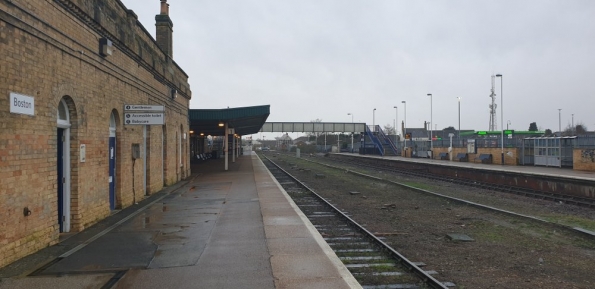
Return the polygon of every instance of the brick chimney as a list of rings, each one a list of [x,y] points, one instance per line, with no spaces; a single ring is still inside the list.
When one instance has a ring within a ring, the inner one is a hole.
[[[167,4],[167,0],[161,0],[161,7],[160,14],[155,16],[156,24],[156,41],[161,50],[173,59],[173,24],[169,16],[169,4]]]

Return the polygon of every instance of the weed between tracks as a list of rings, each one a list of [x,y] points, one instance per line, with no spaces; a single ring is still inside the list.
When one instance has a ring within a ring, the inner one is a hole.
[[[409,186],[416,188],[427,190],[432,190],[436,187],[430,185],[421,183],[407,181],[403,181],[400,183],[402,183]]]
[[[570,216],[566,215],[556,214],[557,215],[548,216],[547,215],[545,219],[549,221],[569,226],[576,227],[580,227],[591,231],[595,231],[595,221],[587,218],[576,216]]]

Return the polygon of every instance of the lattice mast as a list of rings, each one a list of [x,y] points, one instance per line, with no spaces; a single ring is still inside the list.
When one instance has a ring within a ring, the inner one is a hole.
[[[491,80],[492,84],[490,97],[492,100],[490,106],[489,104],[490,112],[490,116],[489,131],[494,131],[498,130],[497,125],[497,115],[496,113],[497,105],[495,102],[496,98],[495,89],[495,75],[491,75]]]

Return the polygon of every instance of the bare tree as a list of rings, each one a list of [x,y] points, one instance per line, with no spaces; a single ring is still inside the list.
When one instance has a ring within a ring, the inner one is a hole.
[[[570,136],[583,135],[587,133],[588,129],[582,122],[578,122],[573,128],[571,124],[568,124],[564,129],[562,133],[562,135],[566,136]]]
[[[395,127],[389,124],[387,124],[383,126],[383,130],[385,134],[390,135],[396,135],[396,131]]]

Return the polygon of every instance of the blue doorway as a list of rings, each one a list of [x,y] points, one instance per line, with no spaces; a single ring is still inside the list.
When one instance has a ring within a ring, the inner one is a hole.
[[[70,231],[71,211],[71,169],[70,162],[71,158],[70,141],[70,120],[68,106],[63,98],[60,102],[58,108],[56,152],[57,160],[56,159],[57,179],[57,199],[59,232],[64,232],[65,233]]]
[[[115,180],[116,182],[115,173],[115,168],[116,160],[115,156],[116,144],[116,138],[114,137],[109,137],[109,196],[110,210],[115,210]]]
[[[64,172],[63,174],[64,166],[64,153],[63,149],[64,141],[64,129],[57,129],[57,188],[58,210],[58,215],[59,231],[63,233],[64,225],[64,204]]]

